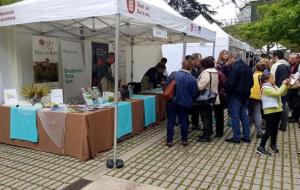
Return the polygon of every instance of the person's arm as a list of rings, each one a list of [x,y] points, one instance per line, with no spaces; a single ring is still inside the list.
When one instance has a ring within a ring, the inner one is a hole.
[[[263,88],[263,93],[265,96],[278,97],[285,96],[287,92],[288,88],[286,84],[282,84],[280,88],[279,89],[271,88]]]
[[[208,72],[206,72],[202,74],[199,78],[197,82],[198,87],[199,91],[201,91],[205,90],[207,86],[208,86],[210,81],[210,77]]]
[[[194,79],[191,84],[192,93],[191,93],[193,98],[196,98],[198,96],[199,92],[197,84],[197,80],[195,79]]]

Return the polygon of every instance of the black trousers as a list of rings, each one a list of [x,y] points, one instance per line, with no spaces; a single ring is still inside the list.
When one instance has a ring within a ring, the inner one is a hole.
[[[212,134],[213,133],[212,128],[212,117],[213,107],[211,106],[199,106],[199,109],[202,122],[203,126],[203,136],[207,138],[209,138]]]
[[[300,112],[300,95],[298,93],[298,89],[292,89],[288,90],[288,95],[287,93],[288,102],[287,100],[289,108],[292,110],[292,118],[295,119],[299,119],[300,115],[299,110]]]
[[[216,125],[216,135],[223,136],[224,132],[224,107],[221,103],[220,105],[214,105],[214,110]]]
[[[197,106],[193,106],[190,111],[191,117],[191,122],[193,126],[199,126],[199,107]]]
[[[281,116],[282,112],[276,112],[278,113],[266,114],[265,113],[266,126],[266,130],[262,138],[260,145],[260,147],[265,147],[266,144],[270,136],[271,138],[271,145],[276,145],[277,139],[278,129],[281,118]]]

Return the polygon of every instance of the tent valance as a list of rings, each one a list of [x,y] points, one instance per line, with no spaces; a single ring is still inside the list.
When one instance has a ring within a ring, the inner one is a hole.
[[[185,33],[190,36],[200,38],[206,41],[215,41],[215,33],[204,27],[196,26],[193,22],[179,14],[174,10],[165,2],[161,0],[84,0],[86,1],[78,0],[25,0],[9,5],[0,7],[0,26],[23,25],[33,23],[47,23],[47,24],[55,22],[56,29],[70,30],[71,27],[76,28],[83,26],[89,30],[90,34],[85,33],[88,37],[94,35],[97,30],[102,29],[107,30],[112,29],[116,22],[115,15],[120,14],[121,30],[123,31],[122,25],[132,28],[132,31],[126,32],[127,36],[137,36],[148,31],[150,26],[156,26],[164,28],[168,30],[168,32]],[[102,34],[103,30],[98,32]],[[143,30],[143,28],[147,28],[147,30]]]

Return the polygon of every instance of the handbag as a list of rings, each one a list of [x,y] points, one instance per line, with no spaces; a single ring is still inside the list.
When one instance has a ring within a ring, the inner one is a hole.
[[[210,71],[209,73],[210,77],[209,90],[200,91],[199,95],[195,100],[193,104],[199,106],[213,106],[215,103],[216,99],[218,95],[218,94],[212,91],[211,90],[212,77]]]
[[[164,89],[163,92],[163,96],[167,101],[172,99],[174,96],[176,84],[175,76],[175,72],[174,75],[174,79],[172,80],[171,81]]]

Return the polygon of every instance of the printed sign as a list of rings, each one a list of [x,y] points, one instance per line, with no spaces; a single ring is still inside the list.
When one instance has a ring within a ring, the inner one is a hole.
[[[153,27],[153,36],[156,37],[163,38],[164,39],[168,39],[167,35],[167,31],[160,29],[156,27]]]
[[[51,91],[51,103],[58,104],[63,104],[63,90],[61,89],[54,89],[52,90]]]
[[[76,42],[62,41],[61,42],[62,63],[63,69],[63,78],[64,94],[65,102],[68,103],[78,103],[82,102],[81,89],[81,88],[85,87],[86,82],[85,75],[85,70],[82,51],[81,44]]]
[[[5,105],[16,105],[18,104],[17,91],[16,89],[4,89],[4,95]]]
[[[40,36],[34,36],[32,37],[33,47],[33,59],[34,67],[33,65],[34,75],[34,82],[37,83],[44,83],[57,82],[59,81],[58,60],[59,59],[58,54],[58,42],[57,38],[52,38]]]

